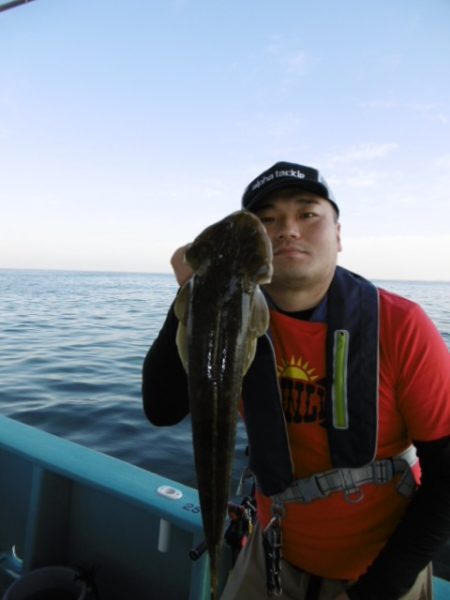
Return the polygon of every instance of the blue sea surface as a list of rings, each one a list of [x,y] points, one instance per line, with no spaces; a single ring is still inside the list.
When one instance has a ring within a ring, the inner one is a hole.
[[[141,396],[141,375],[142,363],[148,349],[158,332],[176,292],[177,285],[172,274],[157,274],[0,270],[0,337],[1,349],[0,374],[0,412],[10,417],[119,458],[177,481],[195,486],[195,476],[189,418],[171,428],[158,428],[151,425],[143,414]],[[420,303],[433,320],[450,348],[450,283],[378,281],[380,286]],[[246,436],[242,424],[238,428],[236,459],[233,475],[235,482],[245,461]],[[170,394],[170,365],[167,365],[168,389]]]

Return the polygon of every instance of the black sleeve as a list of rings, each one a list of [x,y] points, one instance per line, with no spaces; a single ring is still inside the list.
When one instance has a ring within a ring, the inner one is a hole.
[[[189,405],[187,377],[179,356],[175,341],[178,324],[172,305],[160,333],[152,345],[144,361],[142,377],[142,392],[144,412],[149,420],[155,425],[161,426],[166,425],[172,425],[182,420],[189,413]]]
[[[450,534],[450,436],[435,441],[427,442],[414,442],[419,456],[422,472],[421,485],[413,498],[397,528],[368,570],[347,592],[350,600],[398,600],[412,587],[418,574],[436,556],[447,540]]]

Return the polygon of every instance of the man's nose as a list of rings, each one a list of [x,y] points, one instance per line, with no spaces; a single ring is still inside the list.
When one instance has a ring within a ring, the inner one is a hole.
[[[301,237],[301,233],[300,228],[298,222],[294,219],[285,219],[281,221],[277,232],[276,237],[280,239],[287,238],[297,238]]]

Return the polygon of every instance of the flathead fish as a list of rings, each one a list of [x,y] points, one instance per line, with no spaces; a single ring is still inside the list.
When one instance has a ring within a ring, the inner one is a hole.
[[[223,539],[231,476],[239,401],[241,396],[242,380],[255,355],[257,338],[267,330],[269,322],[269,310],[258,284],[269,282],[272,274],[272,251],[270,241],[260,220],[250,212],[238,211],[205,229],[186,251],[186,259],[195,274],[180,291],[175,304],[175,312],[179,320],[177,343],[180,356],[188,376],[188,381],[194,452],[199,496],[205,539],[210,559],[211,597],[216,598],[218,567]]]

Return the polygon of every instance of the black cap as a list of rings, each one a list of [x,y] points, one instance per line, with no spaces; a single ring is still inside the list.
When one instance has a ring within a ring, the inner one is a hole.
[[[250,183],[246,189],[242,198],[242,207],[253,212],[261,202],[272,192],[283,188],[292,187],[296,187],[314,193],[330,202],[339,217],[339,209],[330,188],[325,180],[317,169],[310,167],[288,162],[279,162],[274,165],[262,173]]]

